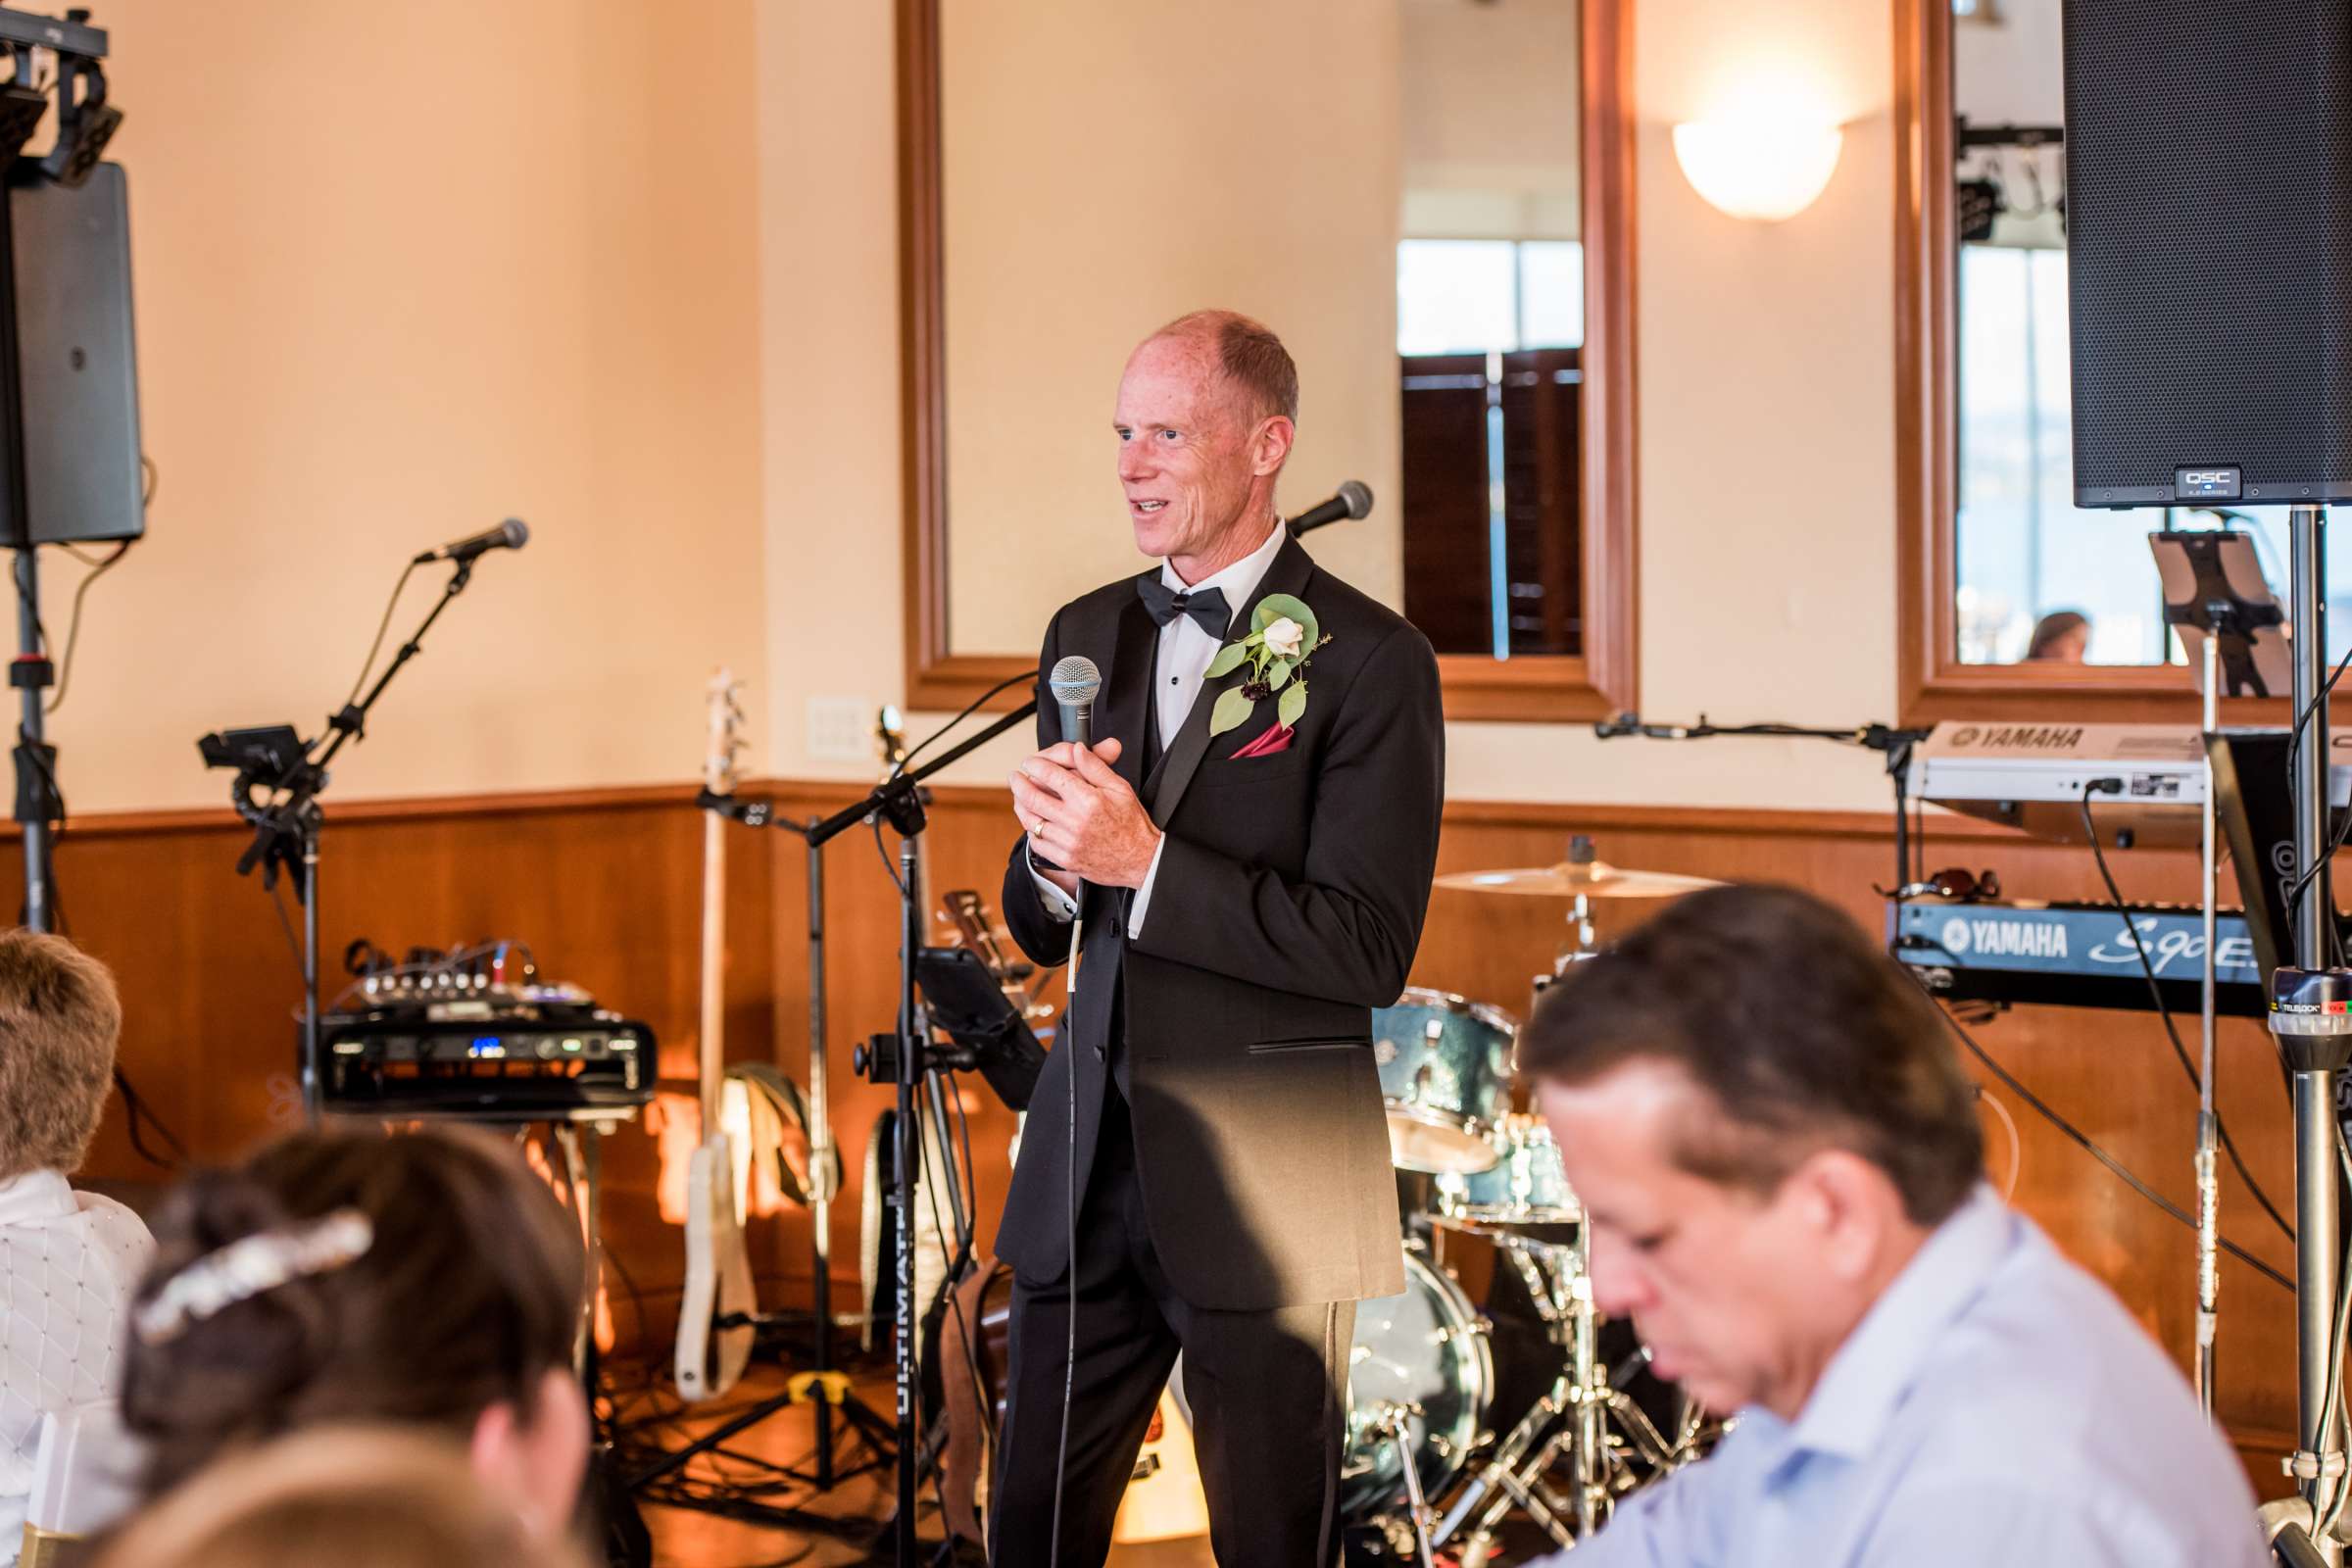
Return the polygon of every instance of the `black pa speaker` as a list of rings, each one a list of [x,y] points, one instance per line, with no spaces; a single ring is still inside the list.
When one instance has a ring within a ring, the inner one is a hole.
[[[122,541],[140,537],[145,527],[125,174],[120,164],[98,164],[78,187],[37,178],[20,180],[8,188],[10,260],[16,298],[18,401],[21,418],[24,513],[14,516],[6,484],[0,482],[0,542],[12,546],[79,541]]]
[[[2064,46],[2075,498],[2082,508],[2234,502],[2267,505],[2352,499],[2352,0],[2065,0]]]

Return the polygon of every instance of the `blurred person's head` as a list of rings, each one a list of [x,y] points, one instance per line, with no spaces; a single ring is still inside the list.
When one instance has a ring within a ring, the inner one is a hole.
[[[2026,657],[2029,662],[2044,662],[2081,663],[2085,662],[2090,628],[2088,618],[2079,612],[2061,611],[2042,616],[2036,623],[2031,635]]]
[[[18,927],[0,933],[0,1183],[39,1170],[73,1171],[79,1165],[96,1129],[112,1078],[122,1014],[114,980],[107,967],[66,939]]]
[[[389,1135],[369,1129],[295,1133],[233,1168],[190,1176],[155,1215],[157,1257],[134,1301],[122,1394],[124,1421],[150,1447],[149,1494],[167,1491],[226,1450],[322,1424],[394,1423],[434,1429],[466,1447],[478,1479],[543,1529],[569,1519],[583,1472],[589,1437],[584,1398],[571,1365],[586,1279],[576,1225],[511,1146],[461,1129]]]
[[[1603,1312],[1632,1318],[1659,1372],[1719,1412],[1757,1404],[1787,1419],[1800,1411],[1829,1360],[1932,1232],[1966,1200],[1982,1178],[1983,1141],[1971,1085],[1959,1068],[1935,1003],[1842,911],[1791,888],[1727,887],[1689,896],[1566,976],[1546,994],[1517,1044],[1590,1225],[1593,1294]]]
[[[330,1565],[334,1568],[587,1568],[587,1559],[563,1538],[536,1528],[477,1480],[465,1449],[448,1438],[408,1428],[353,1427],[310,1432],[232,1453],[140,1512],[104,1545],[91,1568],[279,1568],[291,1564]]]

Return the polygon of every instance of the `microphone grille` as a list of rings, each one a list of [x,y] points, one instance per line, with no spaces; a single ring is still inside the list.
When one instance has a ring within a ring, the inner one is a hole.
[[[1056,703],[1074,707],[1092,703],[1099,694],[1102,682],[1100,670],[1093,661],[1082,656],[1070,656],[1060,660],[1053,666],[1048,683]]]
[[[1374,498],[1370,488],[1359,480],[1349,479],[1339,485],[1338,496],[1346,503],[1347,514],[1350,518],[1359,519],[1367,515],[1372,510]]]
[[[529,536],[528,526],[520,518],[507,518],[503,525],[503,532],[509,547],[518,549],[526,543]]]

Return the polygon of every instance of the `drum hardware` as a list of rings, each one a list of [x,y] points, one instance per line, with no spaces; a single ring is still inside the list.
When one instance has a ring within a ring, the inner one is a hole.
[[[1366,1432],[1386,1439],[1396,1446],[1398,1467],[1406,1489],[1410,1532],[1423,1568],[1435,1568],[1430,1534],[1433,1519],[1411,1451],[1410,1422],[1425,1414],[1419,1405],[1385,1402],[1374,1408]]]
[[[1631,1463],[1631,1452],[1661,1474],[1696,1457],[1697,1423],[1688,1407],[1676,1441],[1670,1444],[1621,1387],[1645,1363],[1645,1357],[1611,1370],[1597,1351],[1598,1312],[1594,1306],[1584,1239],[1569,1247],[1505,1235],[1501,1251],[1521,1273],[1556,1341],[1568,1353],[1556,1382],[1503,1438],[1482,1473],[1466,1486],[1438,1527],[1432,1545],[1445,1546],[1468,1526],[1459,1561],[1467,1568],[1486,1562],[1501,1519],[1515,1504],[1566,1549],[1605,1524],[1616,1500],[1643,1482]],[[1574,1494],[1564,1498],[1544,1479],[1565,1449]]]

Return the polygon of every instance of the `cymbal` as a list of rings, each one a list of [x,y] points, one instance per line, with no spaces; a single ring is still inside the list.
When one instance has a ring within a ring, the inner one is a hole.
[[[1437,887],[1486,893],[1603,899],[1640,899],[1676,897],[1723,884],[1711,879],[1676,874],[1624,870],[1595,859],[1564,862],[1543,867],[1452,873],[1436,878]]]

